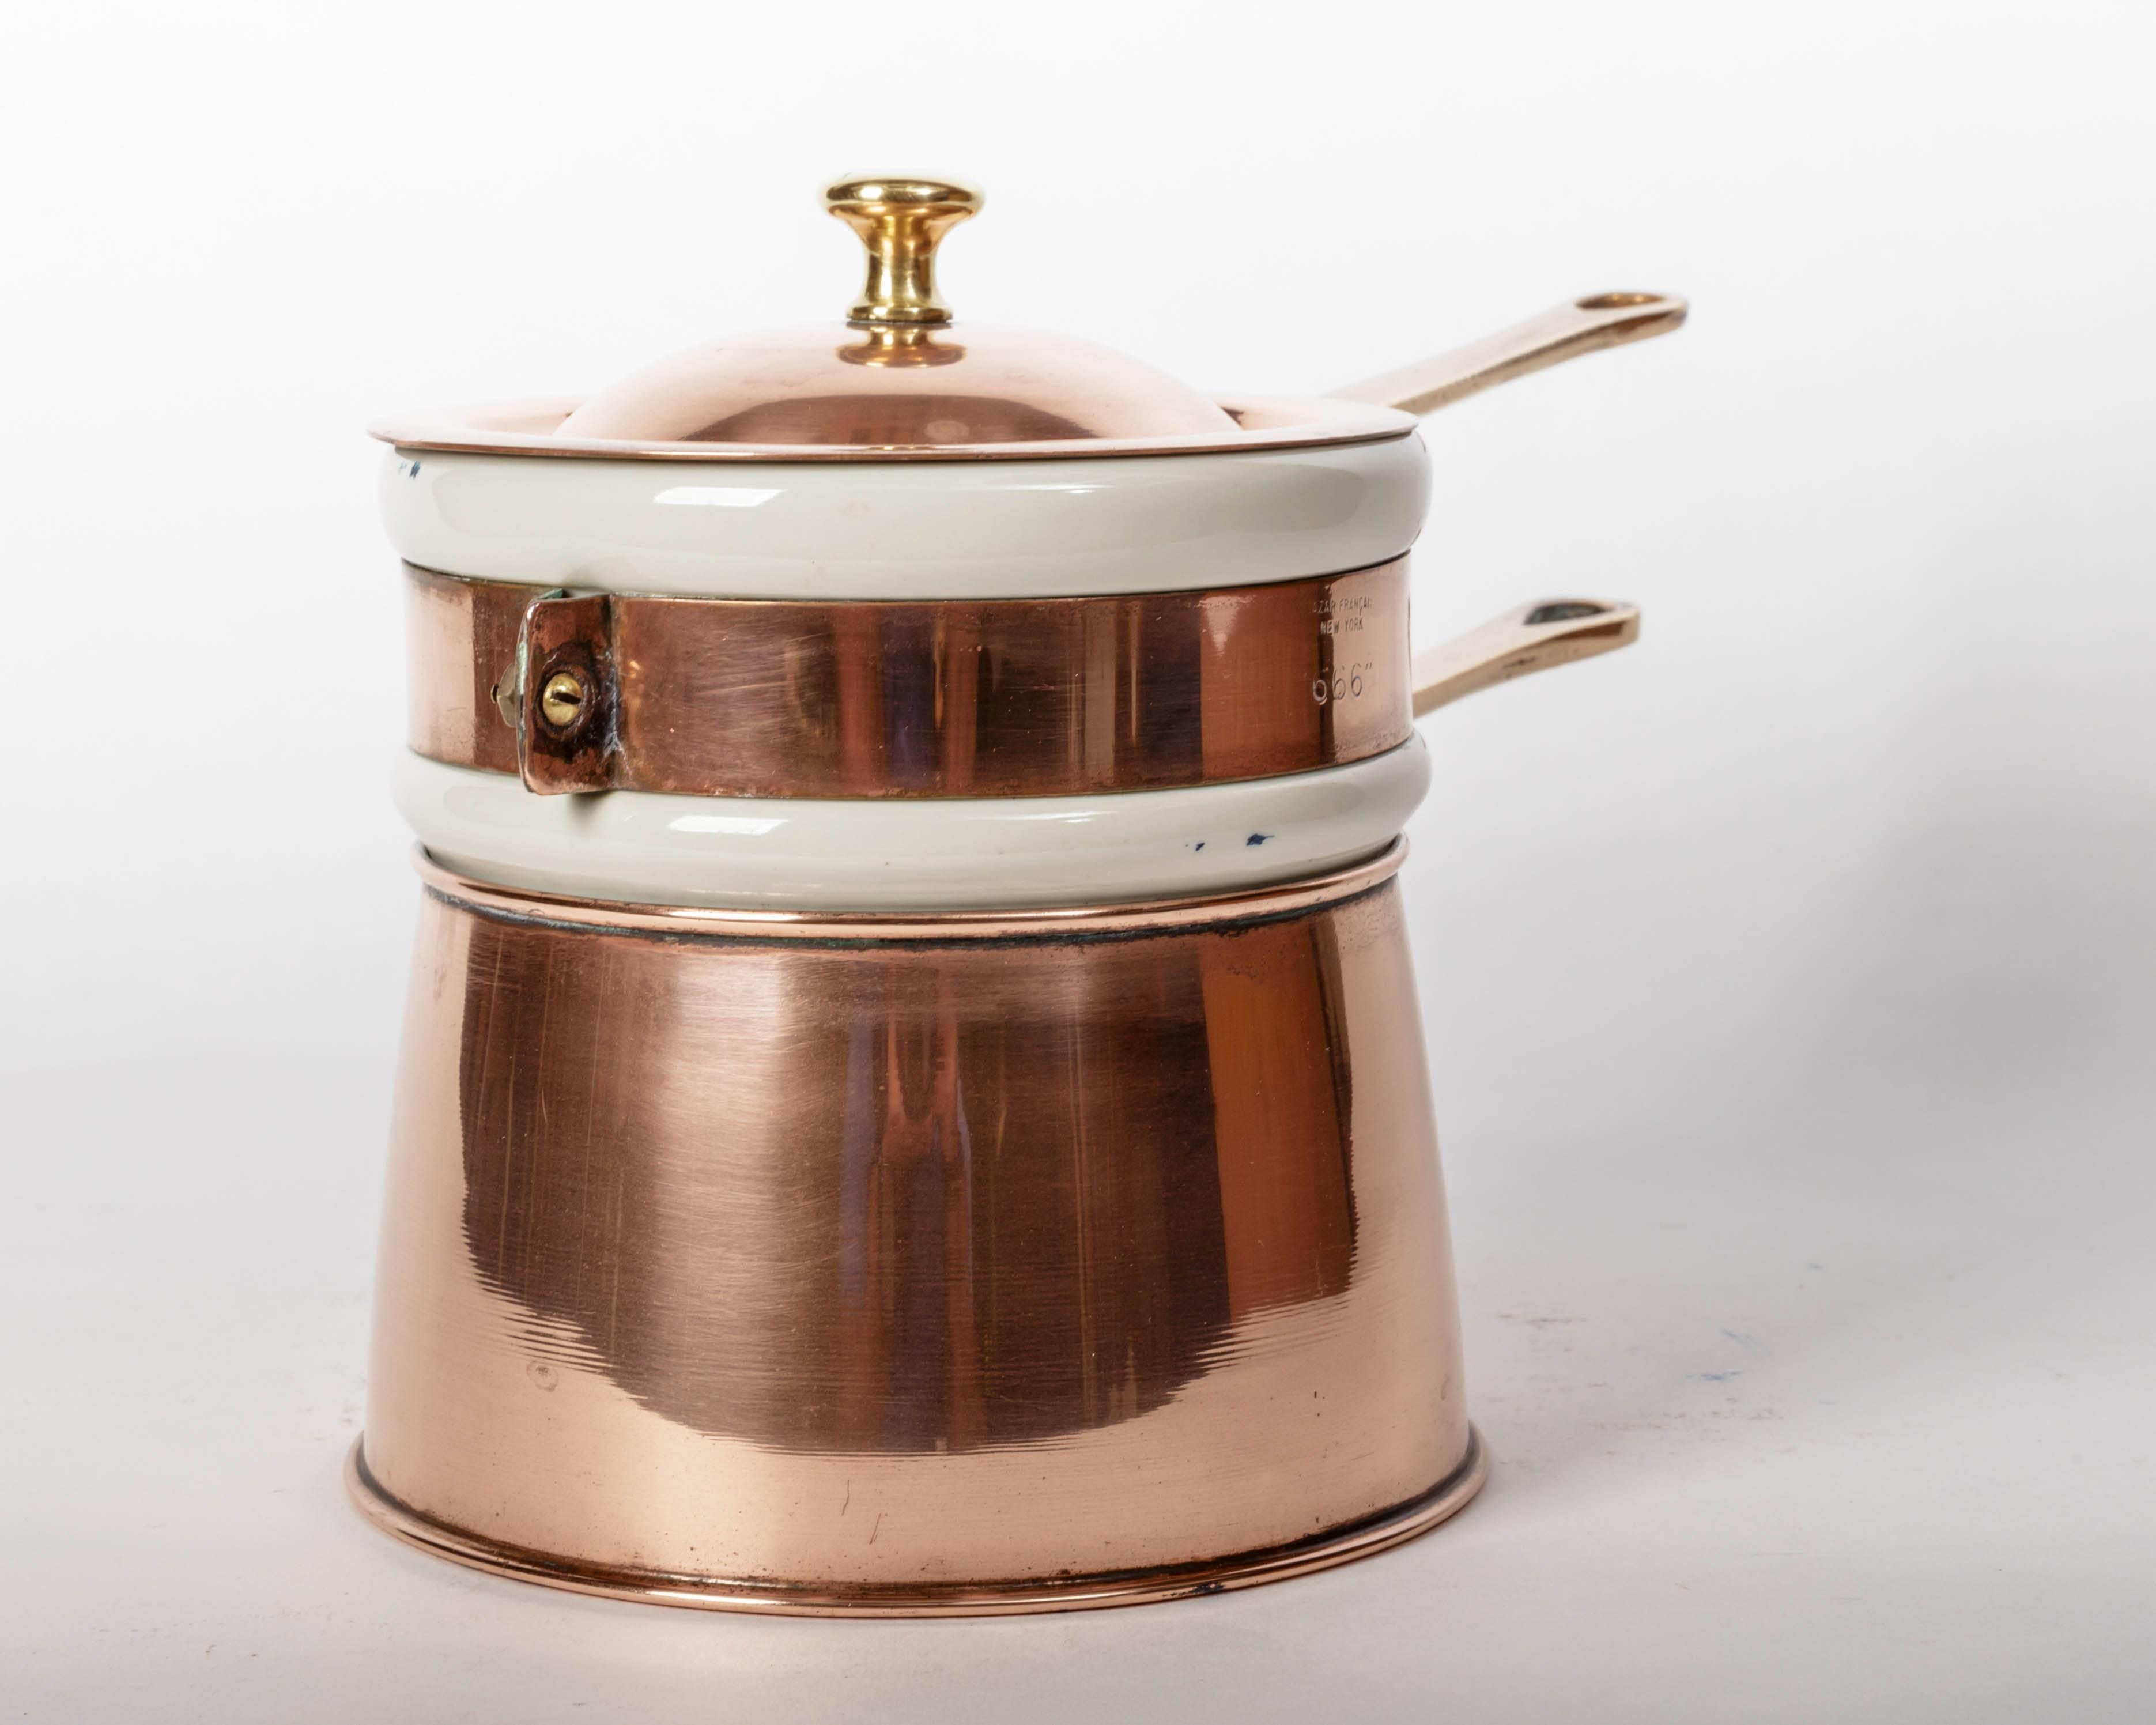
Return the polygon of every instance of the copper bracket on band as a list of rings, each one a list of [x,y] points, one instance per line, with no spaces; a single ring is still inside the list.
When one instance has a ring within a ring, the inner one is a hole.
[[[515,773],[541,794],[628,788],[693,795],[821,798],[1045,796],[1181,787],[1302,772],[1366,758],[1404,742],[1411,729],[1405,558],[1343,574],[1209,591],[1013,600],[777,601],[567,592],[442,575],[409,566],[413,748],[449,764]]]
[[[616,788],[624,783],[624,763],[616,723],[619,704],[611,634],[610,596],[603,593],[578,596],[564,594],[535,598],[525,611],[518,651],[517,741],[518,769],[527,789],[542,794],[588,792]]]

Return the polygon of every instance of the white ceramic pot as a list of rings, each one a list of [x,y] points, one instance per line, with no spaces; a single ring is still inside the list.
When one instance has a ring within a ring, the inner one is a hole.
[[[1381,434],[1364,442],[1172,455],[959,461],[822,463],[536,459],[529,454],[457,453],[400,444],[384,459],[378,494],[391,542],[407,562],[448,573],[537,586],[666,594],[841,600],[1037,598],[1231,588],[1376,565],[1404,553],[1421,529],[1428,503],[1428,457],[1408,415],[1363,408],[1359,418]]]
[[[849,325],[734,336],[671,356],[589,400],[529,401],[408,415],[384,423],[381,500],[392,543],[434,598],[415,641],[413,745],[397,796],[426,850],[480,879],[616,900],[823,910],[992,906],[1206,893],[1290,878],[1371,854],[1398,834],[1428,778],[1407,717],[1487,681],[1624,643],[1634,619],[1603,602],[1548,601],[1408,672],[1403,559],[1428,507],[1428,461],[1411,414],[1554,360],[1676,326],[1682,302],[1644,295],[1594,295],[1465,351],[1317,400],[1206,400],[1135,362],[1079,342],[953,323],[932,291],[930,232],[907,259],[870,244],[880,270]],[[875,608],[976,603],[991,683],[1014,650],[1071,629],[1101,637],[1062,664],[1032,665],[1034,727],[1044,700],[1086,707],[1066,727],[1072,771],[1054,772],[1055,741],[946,724],[949,666],[897,641],[920,617],[886,610],[877,656],[751,706],[707,699],[713,678],[736,696],[767,675],[759,661],[701,668],[662,644],[673,633],[726,629],[697,608],[753,602],[798,608],[774,638],[774,664],[813,638],[856,634]],[[516,708],[530,644],[478,639],[556,592],[637,602],[640,634],[669,667],[638,685],[632,730],[606,770],[566,786],[528,769],[546,720]],[[1028,750],[1027,772],[976,796],[967,773],[884,783],[875,768],[789,783],[781,763],[752,782],[641,757],[701,728],[773,735],[807,751],[819,726],[895,760],[926,734],[988,767]],[[1095,771],[1097,757],[1196,706],[1205,731],[1182,776]],[[1398,595],[1375,601],[1314,588],[1302,618],[1233,631],[1260,590],[1386,569]],[[1366,680],[1393,723],[1340,742]],[[1204,595],[1172,629],[1130,599],[1147,593]],[[1150,629],[1147,665],[1106,639]],[[1059,605],[1103,601],[1091,621],[1065,619]],[[1178,629],[1208,649],[1158,646]],[[442,593],[471,600],[444,623]],[[1238,706],[1235,682],[1271,679]],[[1301,654],[1315,675],[1281,670]]]
[[[1230,589],[1394,562],[1412,545],[1428,503],[1427,454],[1407,415],[1368,408],[1332,415],[1337,424],[1382,432],[1374,440],[1304,448],[1065,459],[685,465],[661,460],[552,459],[396,447],[385,459],[380,493],[392,542],[408,564],[470,579],[613,593],[812,600],[934,600]],[[1086,796],[887,799],[679,796],[620,789],[592,798],[531,796],[519,779],[408,754],[397,777],[397,801],[427,850],[451,867],[497,882],[612,899],[809,909],[983,907],[1214,892],[1317,872],[1379,850],[1399,831],[1429,782],[1425,753],[1415,739],[1373,757],[1327,769],[1169,789]]]

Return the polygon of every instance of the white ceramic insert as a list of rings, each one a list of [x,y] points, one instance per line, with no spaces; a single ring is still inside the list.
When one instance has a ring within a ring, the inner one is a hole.
[[[982,909],[1203,895],[1282,880],[1344,865],[1378,850],[1399,832],[1429,787],[1428,753],[1419,735],[1386,753],[1345,766],[1287,776],[1186,788],[1066,798],[840,800],[684,797],[622,790],[583,796],[534,796],[515,777],[453,767],[407,752],[396,773],[395,801],[427,850],[446,867],[485,881],[610,901],[813,911]]]
[[[382,465],[381,501],[390,539],[404,560],[444,573],[549,587],[723,597],[841,599],[1029,598],[1196,589],[1293,579],[1367,567],[1405,552],[1421,529],[1429,499],[1428,459],[1420,437],[1411,433],[1363,443],[1178,455],[908,462],[704,462],[544,458],[393,449]]]

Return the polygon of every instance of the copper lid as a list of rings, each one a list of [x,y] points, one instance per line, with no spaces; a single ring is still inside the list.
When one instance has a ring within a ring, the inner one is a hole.
[[[1068,336],[957,323],[935,284],[937,249],[946,233],[983,207],[982,193],[957,181],[861,176],[837,182],[824,193],[825,208],[855,230],[868,253],[865,285],[843,321],[722,336],[664,357],[580,403],[535,402],[401,416],[370,429],[402,447],[524,454],[685,459],[875,459],[1159,453],[1364,440],[1404,434],[1411,422],[1387,411],[1345,403],[1218,403],[1132,357]]]

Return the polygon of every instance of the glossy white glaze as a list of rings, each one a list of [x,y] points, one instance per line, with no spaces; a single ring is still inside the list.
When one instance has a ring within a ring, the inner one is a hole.
[[[1369,566],[1402,554],[1420,531],[1428,503],[1428,460],[1419,435],[1327,447],[1126,458],[889,463],[692,463],[557,459],[393,449],[382,462],[380,497],[390,539],[403,559],[446,573],[547,586],[661,593],[847,599],[1032,597],[1181,590],[1291,579]]]
[[[486,881],[620,901],[814,910],[992,908],[1178,896],[1228,891],[1315,873],[1368,855],[1396,836],[1427,790],[1430,773],[1426,749],[1419,735],[1382,756],[1318,772],[1189,788],[1055,798],[829,800],[696,798],[619,791],[586,796],[536,796],[510,776],[450,767],[407,752],[396,772],[396,803],[428,850],[446,866]]]

